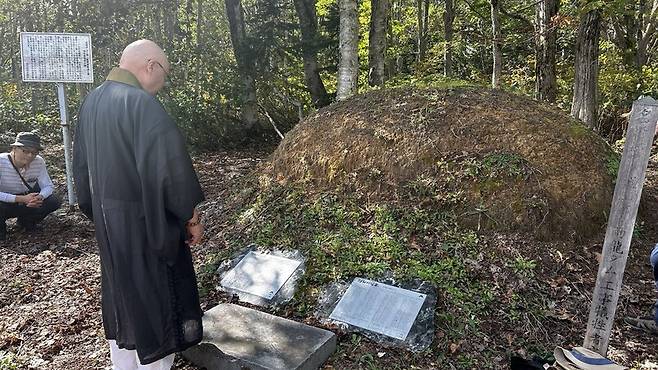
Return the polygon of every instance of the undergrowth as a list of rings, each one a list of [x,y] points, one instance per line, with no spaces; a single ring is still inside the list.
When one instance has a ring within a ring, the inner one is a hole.
[[[531,285],[536,262],[522,257],[508,261],[505,256],[490,249],[477,232],[458,226],[456,214],[435,208],[392,202],[371,202],[361,197],[334,192],[310,194],[302,187],[272,185],[258,191],[252,191],[253,197],[234,207],[233,228],[241,232],[229,233],[230,252],[234,253],[252,242],[266,248],[299,249],[307,258],[305,275],[300,281],[297,292],[287,311],[301,320],[313,316],[321,289],[333,281],[348,281],[357,276],[376,280],[385,277],[392,277],[401,282],[419,279],[431,282],[437,288],[438,300],[435,319],[438,334],[430,350],[417,354],[410,354],[413,363],[451,364],[460,369],[493,367],[477,348],[477,341],[487,342],[496,335],[491,323],[497,317],[508,325],[527,326],[529,312],[536,322],[543,319],[546,303],[533,299],[527,288]],[[478,167],[481,175],[488,176],[493,172],[504,172],[506,176],[523,176],[523,162],[514,156],[498,156],[484,159]],[[394,367],[397,360],[370,355],[357,360],[360,365],[368,368]],[[503,269],[504,280],[524,283],[505,288],[492,284],[492,272],[487,266],[495,264]],[[221,260],[228,258],[229,252],[224,252],[210,261],[204,272],[211,274]],[[541,339],[528,336],[529,345],[541,347]],[[501,303],[509,304],[509,310],[500,310]],[[339,345],[338,357],[345,353]],[[399,368],[409,368],[402,361]],[[456,342],[461,349],[454,350]]]

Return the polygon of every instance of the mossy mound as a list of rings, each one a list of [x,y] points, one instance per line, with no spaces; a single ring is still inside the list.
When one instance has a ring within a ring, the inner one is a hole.
[[[289,133],[273,155],[267,172],[282,184],[302,184],[307,190],[320,192],[332,189],[382,201],[411,204],[454,213],[460,223],[480,228],[530,232],[543,239],[586,238],[601,231],[609,209],[618,157],[602,139],[563,112],[525,97],[498,90],[464,88],[460,89],[395,89],[374,91],[334,104],[311,115]]]

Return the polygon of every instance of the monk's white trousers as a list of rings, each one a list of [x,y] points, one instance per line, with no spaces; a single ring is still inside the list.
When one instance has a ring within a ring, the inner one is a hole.
[[[164,358],[147,365],[141,365],[138,358],[137,353],[135,350],[120,349],[116,344],[116,340],[109,340],[110,348],[110,355],[112,363],[112,370],[170,370],[173,364],[175,355],[171,354]]]

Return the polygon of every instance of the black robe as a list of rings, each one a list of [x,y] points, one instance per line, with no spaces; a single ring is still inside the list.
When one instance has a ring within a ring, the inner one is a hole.
[[[156,99],[140,88],[136,78],[134,84],[112,81],[112,73],[107,81],[89,94],[81,107],[74,140],[73,169],[79,205],[84,214],[93,220],[100,253],[102,281],[102,307],[103,325],[107,339],[114,339],[120,348],[135,349],[142,364],[147,364],[197,344],[202,338],[202,315],[190,250],[186,243],[185,222],[192,217],[194,208],[204,197],[182,137],[176,125]],[[118,70],[125,76],[128,71]]]

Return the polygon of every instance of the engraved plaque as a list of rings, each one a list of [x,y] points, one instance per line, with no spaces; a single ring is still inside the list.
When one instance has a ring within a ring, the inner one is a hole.
[[[361,278],[355,278],[331,314],[329,318],[401,340],[405,340],[426,298],[425,294],[420,293]]]

